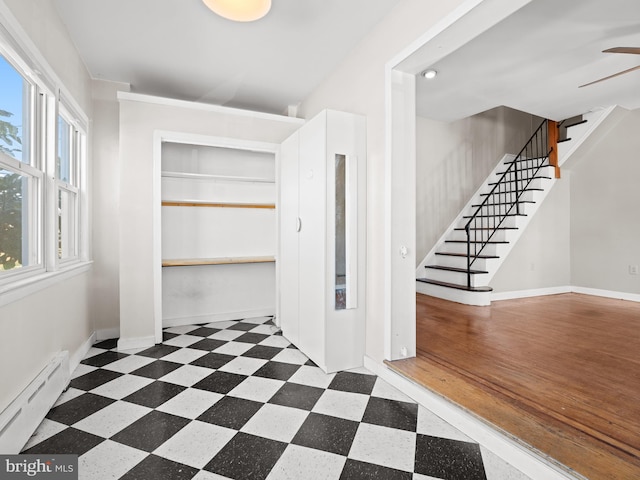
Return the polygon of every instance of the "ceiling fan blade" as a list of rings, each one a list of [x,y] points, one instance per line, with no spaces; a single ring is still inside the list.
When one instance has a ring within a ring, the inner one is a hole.
[[[592,82],[579,86],[579,88],[582,88],[588,86],[607,80],[624,74],[629,73],[636,70],[640,70],[640,65],[637,66],[603,78],[601,78]]]
[[[603,51],[603,53],[617,53],[636,54],[640,55],[640,47],[613,47],[615,48],[610,48]]]

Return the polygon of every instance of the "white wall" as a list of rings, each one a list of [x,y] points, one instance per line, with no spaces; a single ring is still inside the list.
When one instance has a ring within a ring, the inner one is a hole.
[[[571,220],[570,195],[572,184],[572,175],[567,171],[563,171],[561,179],[557,181],[515,245],[491,281],[494,293],[511,292],[526,290],[547,289],[555,287],[566,287],[571,285],[570,225]]]
[[[571,191],[570,195],[571,211],[571,281],[574,286],[620,292],[640,294],[640,275],[629,275],[628,265],[640,265],[640,250],[638,246],[640,237],[640,189],[637,184],[640,177],[640,163],[639,159],[640,145],[640,109],[629,113],[599,142],[571,163]]]
[[[488,111],[451,123],[435,121],[418,116],[416,127],[417,150],[416,158],[416,263],[419,264],[498,163],[505,154],[517,154],[543,120],[529,114],[505,107],[498,107]]]
[[[17,396],[51,359],[58,351],[67,350],[72,354],[81,347],[93,331],[89,301],[90,273],[81,273],[0,308],[0,402],[0,412]],[[47,63],[53,68],[77,103],[91,116],[90,78],[51,2],[36,0],[0,0],[0,7],[7,6]]]
[[[122,342],[134,342],[154,335],[154,270],[159,267],[154,265],[153,251],[154,237],[154,173],[153,169],[154,147],[154,132],[158,130],[275,143],[279,143],[300,126],[300,121],[271,115],[255,114],[188,102],[179,102],[140,96],[128,96],[120,102],[120,273],[120,336]]]
[[[163,326],[171,326],[195,324],[271,315],[275,314],[276,293],[275,266],[274,262],[227,265],[212,265],[173,267],[163,267],[162,282],[162,304]]]
[[[128,91],[128,84],[94,80],[92,92],[94,117],[92,127],[92,180],[90,184],[92,195],[92,256],[94,261],[91,302],[93,324],[99,339],[117,337],[119,328],[119,290],[118,286],[119,276],[119,186],[119,103],[117,99],[117,91]]]

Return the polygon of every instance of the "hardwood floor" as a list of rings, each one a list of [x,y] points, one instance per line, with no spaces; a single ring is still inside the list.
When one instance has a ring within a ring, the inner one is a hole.
[[[389,363],[394,369],[458,404],[533,448],[590,479],[640,479],[640,303],[576,294],[565,294],[494,302],[490,307],[474,307],[417,294],[417,357]]]

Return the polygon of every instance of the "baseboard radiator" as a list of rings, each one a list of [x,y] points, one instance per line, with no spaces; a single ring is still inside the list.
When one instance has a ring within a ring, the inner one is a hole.
[[[0,414],[0,454],[17,454],[24,446],[68,384],[70,379],[69,364],[69,355],[66,350],[57,354],[14,401]]]

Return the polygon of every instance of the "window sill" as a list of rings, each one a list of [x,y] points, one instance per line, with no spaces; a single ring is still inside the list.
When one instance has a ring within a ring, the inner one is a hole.
[[[80,261],[69,265],[62,267],[55,271],[41,273],[0,286],[0,307],[19,300],[41,290],[57,284],[57,283],[89,271],[93,262],[91,261]]]

